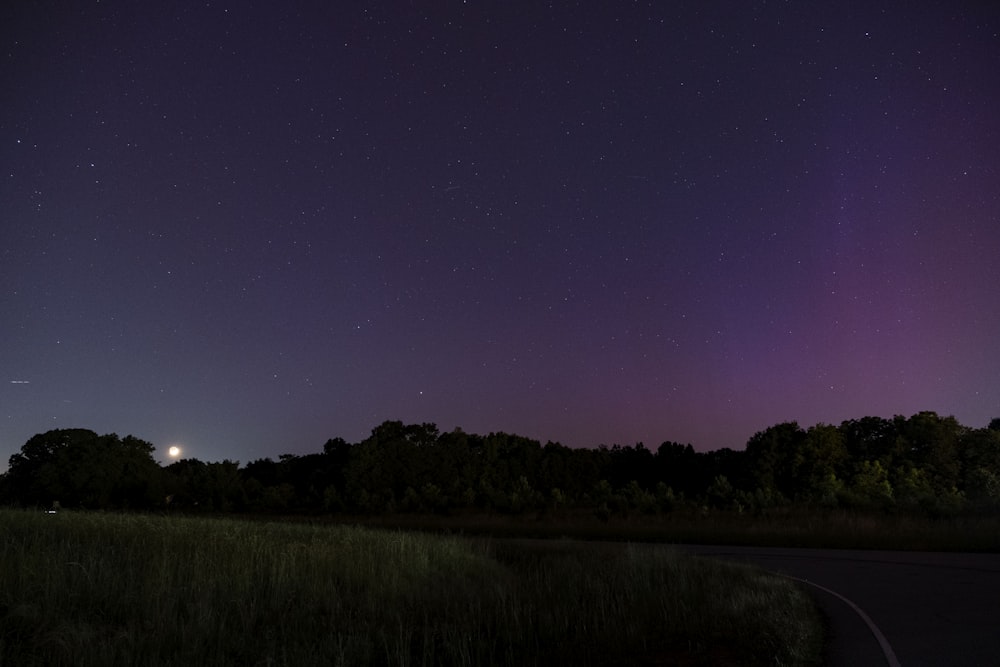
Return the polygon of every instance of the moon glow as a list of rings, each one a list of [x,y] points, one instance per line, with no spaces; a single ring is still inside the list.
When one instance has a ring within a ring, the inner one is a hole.
[[[168,455],[172,458],[177,458],[181,453],[180,447],[176,446],[171,446],[168,450]]]

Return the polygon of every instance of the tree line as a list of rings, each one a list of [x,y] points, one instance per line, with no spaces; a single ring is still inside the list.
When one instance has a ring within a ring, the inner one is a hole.
[[[940,514],[1000,512],[1000,417],[979,430],[963,426],[955,418],[922,411],[910,417],[870,417],[803,428],[794,422],[777,424],[752,436],[743,450],[723,449],[698,453],[691,445],[665,441],[653,452],[641,443],[578,449],[501,432],[479,435],[456,430],[441,433],[433,423],[382,422],[360,443],[330,438],[318,453],[258,459],[241,466],[236,461],[207,462],[186,458],[162,467],[153,459],[154,445],[133,436],[100,435],[85,429],[57,429],[33,436],[9,461],[8,471],[0,476],[0,503],[42,507],[268,513],[496,513],[500,514],[590,512],[603,519],[626,515],[667,513],[683,509],[764,512],[776,507],[799,506]]]

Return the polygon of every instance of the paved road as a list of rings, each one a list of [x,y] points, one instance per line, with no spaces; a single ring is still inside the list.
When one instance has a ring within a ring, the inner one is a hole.
[[[702,555],[742,560],[812,583],[810,589],[830,619],[832,642],[829,665],[901,665],[905,667],[939,666],[975,666],[1000,667],[1000,554],[979,554],[737,547],[719,546],[675,545],[679,548]],[[863,619],[859,610],[877,627],[890,647],[889,660]]]

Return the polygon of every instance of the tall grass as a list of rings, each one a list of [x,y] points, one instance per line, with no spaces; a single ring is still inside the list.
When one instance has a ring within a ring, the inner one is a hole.
[[[0,510],[0,665],[417,665],[668,664],[682,658],[690,664],[807,664],[817,661],[821,646],[815,611],[806,596],[788,582],[748,567],[690,558],[663,547],[500,543],[365,528],[132,515],[74,513],[46,514]]]
[[[1000,552],[1000,515],[938,517],[884,513],[863,513],[838,509],[776,508],[762,514],[740,513],[733,511],[677,511],[662,515],[638,515],[599,520],[590,513],[565,513],[560,517],[460,515],[448,517],[397,514],[362,518],[369,525],[438,532],[446,531],[512,537],[549,537],[555,535],[587,540],[608,540],[683,544],[720,544],[754,546],[933,551]]]

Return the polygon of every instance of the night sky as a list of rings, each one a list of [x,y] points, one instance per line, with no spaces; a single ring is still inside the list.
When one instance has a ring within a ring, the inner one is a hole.
[[[10,2],[0,12],[0,468],[34,434],[58,427],[131,434],[156,444],[158,461],[172,443],[205,462],[318,452],[329,437],[358,442],[387,418],[485,434],[499,430],[566,445],[691,443],[698,449],[741,448],[755,432],[784,421],[812,424],[932,410],[977,428],[1000,416],[1000,8],[988,2],[470,2]]]

